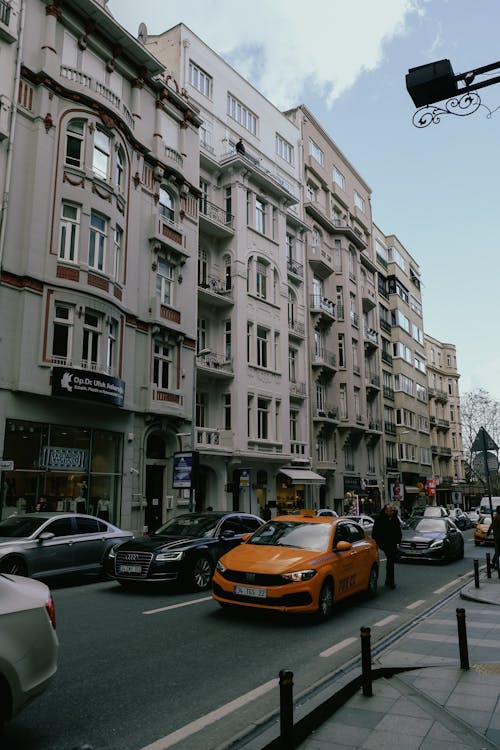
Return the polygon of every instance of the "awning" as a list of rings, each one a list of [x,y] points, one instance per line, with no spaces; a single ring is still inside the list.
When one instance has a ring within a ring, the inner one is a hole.
[[[325,484],[326,480],[324,477],[310,470],[289,468],[284,468],[279,471],[291,480],[293,484]]]
[[[422,489],[421,491],[418,487],[405,485],[404,490],[406,494],[419,494],[424,491]]]

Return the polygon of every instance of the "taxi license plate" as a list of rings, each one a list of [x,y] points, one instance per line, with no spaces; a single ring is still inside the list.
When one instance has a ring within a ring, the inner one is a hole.
[[[266,598],[267,593],[266,589],[262,588],[248,587],[247,586],[235,585],[233,591],[236,594],[243,596],[253,597],[260,598]]]
[[[133,573],[140,574],[141,572],[141,566],[139,565],[120,565],[119,568],[119,572],[122,573]]]

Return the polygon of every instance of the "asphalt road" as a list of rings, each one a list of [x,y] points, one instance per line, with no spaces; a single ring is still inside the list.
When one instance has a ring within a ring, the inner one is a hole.
[[[294,697],[300,696],[360,654],[360,627],[371,627],[372,646],[422,616],[460,586],[459,577],[473,573],[472,557],[484,561],[486,550],[473,547],[472,532],[467,530],[465,559],[447,565],[409,564],[396,565],[396,590],[380,589],[376,599],[357,598],[339,606],[330,622],[319,624],[306,617],[288,617],[249,612],[230,614],[222,611],[207,592],[195,595],[170,591],[126,591],[113,582],[91,580],[66,582],[53,585],[60,650],[58,674],[48,690],[8,725],[0,742],[2,750],[72,750],[87,743],[93,750],[166,750],[169,746],[181,750],[213,750],[279,706],[278,675],[282,668],[294,673]],[[383,566],[379,581],[385,580]]]

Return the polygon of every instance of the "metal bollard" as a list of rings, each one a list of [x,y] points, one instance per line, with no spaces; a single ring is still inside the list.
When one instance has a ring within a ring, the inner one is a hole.
[[[371,631],[369,627],[361,627],[360,631],[361,639],[361,650],[362,672],[362,689],[363,695],[369,697],[373,695],[372,688],[371,656]]]
[[[487,578],[491,578],[491,568],[492,570],[491,561],[491,557],[490,553],[486,553],[486,564]]]
[[[293,736],[293,672],[285,670],[281,670],[279,674],[280,698],[280,737],[282,750],[289,750],[294,747]]]
[[[474,574],[475,588],[480,588],[479,577],[479,562],[478,558],[473,560],[474,568]]]
[[[461,668],[465,670],[469,670],[469,662],[467,638],[465,615],[465,609],[461,608],[457,608],[456,611],[459,644],[460,662]]]

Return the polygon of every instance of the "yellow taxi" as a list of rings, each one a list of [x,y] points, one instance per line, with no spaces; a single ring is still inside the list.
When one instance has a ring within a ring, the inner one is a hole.
[[[493,534],[487,535],[489,530],[491,526],[491,520],[492,520],[490,515],[480,515],[479,517],[473,533],[474,539],[474,543],[477,547],[482,544],[489,544],[493,545],[494,541]]]
[[[217,563],[212,582],[212,596],[222,606],[236,605],[292,613],[317,613],[322,620],[330,617],[335,602],[360,592],[375,596],[378,586],[379,554],[376,542],[369,537],[358,523],[344,517],[317,516],[312,512],[295,515],[278,516],[270,520],[239,545],[221,557]]]

